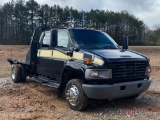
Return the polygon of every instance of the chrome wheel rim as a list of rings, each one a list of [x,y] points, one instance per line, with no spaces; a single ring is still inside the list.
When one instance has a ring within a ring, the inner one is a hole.
[[[12,79],[15,79],[15,67],[12,67],[12,71],[11,75]]]
[[[78,88],[74,85],[71,85],[67,91],[66,96],[67,101],[68,100],[71,105],[76,106],[79,102],[79,92]]]

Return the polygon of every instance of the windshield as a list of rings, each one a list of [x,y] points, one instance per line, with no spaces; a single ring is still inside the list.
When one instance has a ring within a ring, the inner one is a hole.
[[[95,48],[106,49],[104,48],[109,49],[118,49],[118,46],[116,42],[106,33],[94,30],[90,30],[78,29],[72,29],[70,30],[71,38],[75,40],[80,47],[87,48]]]

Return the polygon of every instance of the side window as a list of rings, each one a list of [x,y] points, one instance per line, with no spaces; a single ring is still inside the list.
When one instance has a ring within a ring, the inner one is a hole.
[[[61,30],[59,31],[58,32],[58,41],[57,45],[63,47],[67,48],[69,39],[68,35],[66,31]]]
[[[45,32],[45,35],[43,39],[42,46],[43,47],[49,47],[50,45],[50,34],[52,33],[48,32]]]

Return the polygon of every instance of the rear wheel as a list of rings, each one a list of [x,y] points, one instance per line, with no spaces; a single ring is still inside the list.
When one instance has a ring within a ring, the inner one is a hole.
[[[23,65],[21,65],[21,73],[22,71],[21,75],[22,79],[21,77],[21,82],[25,82],[26,80],[27,74],[26,67]]]
[[[20,82],[21,78],[21,70],[20,66],[16,65],[13,65],[12,68],[11,73],[11,77],[14,83],[16,83]]]
[[[11,77],[14,83],[25,82],[26,80],[26,71],[24,67],[24,66],[19,65],[15,64],[16,65],[12,65],[11,73]]]
[[[66,100],[68,104],[71,109],[79,111],[83,110],[87,107],[88,103],[88,99],[86,95],[84,93],[82,87],[83,82],[81,80],[77,79],[73,79],[69,81],[66,86],[65,93]]]

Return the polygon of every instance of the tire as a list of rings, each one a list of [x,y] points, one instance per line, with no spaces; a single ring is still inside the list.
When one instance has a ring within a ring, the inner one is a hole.
[[[17,83],[21,81],[21,70],[20,66],[16,65],[13,65],[12,68],[11,73],[11,77],[14,83]]]
[[[81,111],[85,109],[88,105],[89,101],[87,97],[84,93],[82,88],[82,84],[83,84],[82,80],[77,79],[73,79],[69,81],[66,86],[65,90],[65,94],[66,100],[70,108],[73,110]]]
[[[16,65],[12,65],[11,73],[11,77],[14,83],[25,82],[26,80],[26,71],[25,66],[21,65],[14,64]]]
[[[21,65],[21,82],[26,82],[27,73],[26,68],[24,65]]]

